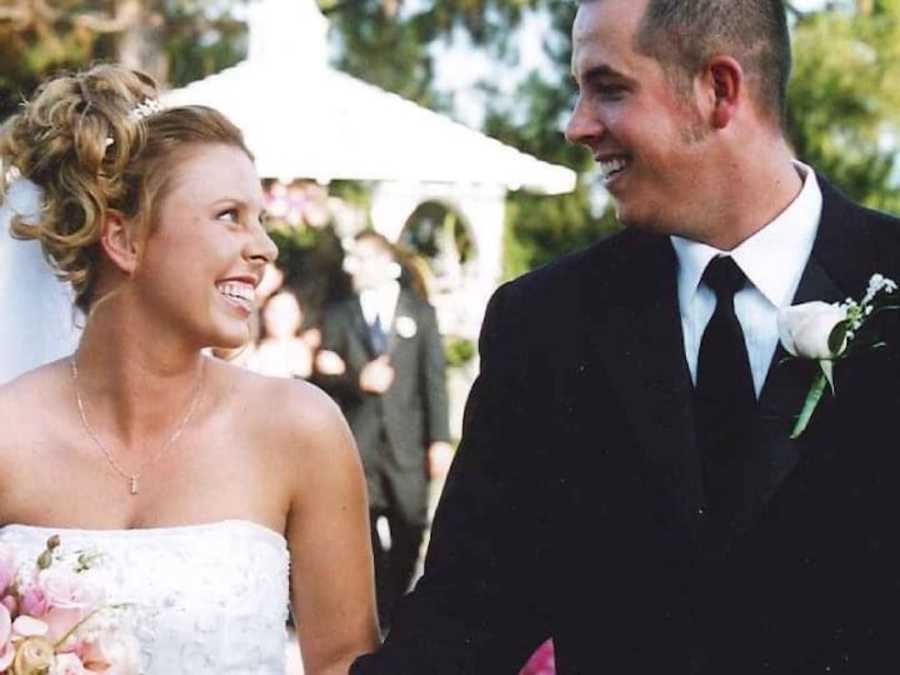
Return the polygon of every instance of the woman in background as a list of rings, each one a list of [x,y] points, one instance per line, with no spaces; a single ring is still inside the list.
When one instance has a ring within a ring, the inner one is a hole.
[[[309,343],[300,333],[303,323],[304,315],[299,301],[294,291],[282,290],[271,296],[262,309],[262,336],[249,362],[249,367],[259,373],[270,376],[279,377],[308,379],[312,373],[313,349]]]

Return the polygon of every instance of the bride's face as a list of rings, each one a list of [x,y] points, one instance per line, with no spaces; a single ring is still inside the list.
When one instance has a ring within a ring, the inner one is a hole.
[[[225,145],[196,145],[179,149],[181,159],[175,165],[169,187],[158,208],[155,228],[146,243],[144,255],[134,280],[143,303],[164,326],[170,326],[174,332],[188,335],[199,344],[230,348],[244,344],[248,340],[250,316],[254,310],[255,292],[265,265],[276,258],[277,249],[262,225],[264,206],[261,184],[252,161],[241,149]]]

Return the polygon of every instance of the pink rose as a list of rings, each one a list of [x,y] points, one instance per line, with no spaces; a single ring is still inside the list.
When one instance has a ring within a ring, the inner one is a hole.
[[[93,584],[84,576],[64,568],[52,567],[40,573],[38,583],[47,597],[48,610],[43,618],[50,627],[48,638],[55,643],[101,605],[103,597],[101,588]]]
[[[87,675],[89,672],[85,667],[77,655],[69,653],[57,655],[54,664],[50,669],[48,675]]]
[[[15,656],[15,650],[12,643],[12,620],[9,612],[5,606],[0,605],[0,672],[5,672],[12,663]]]
[[[20,594],[20,605],[22,613],[38,618],[42,618],[47,612],[49,608],[49,599],[47,594],[43,588],[37,584],[28,584]]]
[[[106,675],[140,675],[140,646],[136,638],[130,634],[119,630],[107,631],[95,641],[85,644],[82,657],[85,665],[89,670],[102,672]]]
[[[15,550],[9,545],[0,542],[0,597],[6,592],[15,580],[17,572],[17,566]]]

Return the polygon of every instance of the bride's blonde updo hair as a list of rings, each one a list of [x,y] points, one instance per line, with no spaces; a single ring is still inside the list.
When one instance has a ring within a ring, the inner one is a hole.
[[[185,106],[159,110],[155,106],[159,93],[155,80],[144,74],[118,65],[97,65],[85,71],[61,76],[44,83],[30,100],[0,128],[0,158],[3,164],[2,191],[18,174],[36,184],[44,193],[43,207],[37,219],[15,217],[10,227],[13,237],[38,240],[58,275],[73,285],[77,306],[86,313],[91,306],[100,253],[101,227],[109,210],[119,211],[139,228],[138,241],[144,241],[151,232],[161,198],[165,196],[175,163],[186,157],[186,147],[195,144],[224,144],[239,148],[252,158],[239,129],[216,110],[202,106]]]

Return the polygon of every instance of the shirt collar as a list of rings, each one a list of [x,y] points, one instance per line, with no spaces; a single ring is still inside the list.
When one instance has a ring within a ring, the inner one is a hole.
[[[367,320],[371,322],[376,314],[380,315],[383,321],[391,318],[401,290],[399,283],[395,281],[390,281],[376,288],[363,290],[359,295],[361,304]]]
[[[803,185],[799,194],[781,214],[730,252],[721,251],[707,244],[672,235],[671,239],[678,261],[678,288],[680,308],[688,308],[693,299],[707,265],[716,255],[730,255],[752,283],[773,306],[780,307],[790,303],[812,249],[822,211],[822,195],[814,171],[803,163],[795,161],[795,166],[803,179]]]

